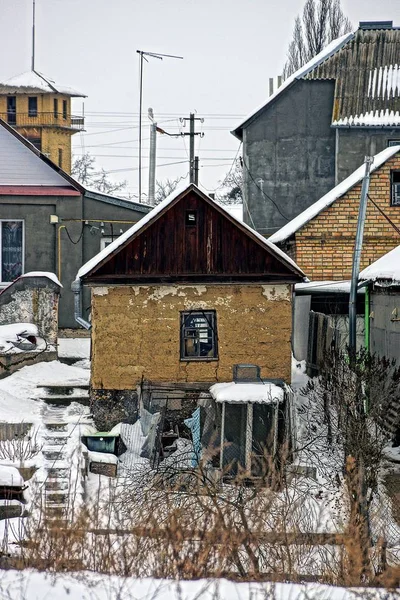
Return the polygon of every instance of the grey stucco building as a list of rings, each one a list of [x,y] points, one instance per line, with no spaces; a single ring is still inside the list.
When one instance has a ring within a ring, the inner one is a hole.
[[[334,41],[309,63],[288,78],[263,106],[255,111],[231,133],[243,142],[244,206],[244,220],[266,236],[271,235],[347,177],[361,165],[366,155],[375,155],[389,145],[400,143],[400,28],[393,28],[391,22],[378,23],[361,23],[358,30]]]
[[[63,285],[59,307],[59,326],[63,328],[77,328],[74,316],[74,298],[70,287],[79,268],[109,243],[145,215],[151,207],[86,189],[62,170],[7,124],[0,120],[0,290],[22,274],[32,271],[54,272]],[[83,298],[83,315],[87,320],[90,309],[90,299],[87,291]]]

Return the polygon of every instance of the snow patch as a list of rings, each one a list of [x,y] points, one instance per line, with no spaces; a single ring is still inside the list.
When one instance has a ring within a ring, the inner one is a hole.
[[[284,390],[276,385],[268,382],[252,383],[240,383],[231,382],[227,383],[218,383],[211,386],[210,393],[216,402],[223,403],[246,403],[244,402],[269,404],[282,402],[284,399]]]
[[[360,274],[359,278],[362,280],[369,280],[376,281],[383,280],[400,285],[400,246],[398,246],[364,269]]]
[[[21,275],[20,279],[21,278],[32,277],[45,277],[51,280],[52,281],[61,288],[63,287],[57,276],[53,273],[52,272],[36,271],[32,271]]]
[[[17,468],[11,466],[7,466],[0,464],[0,486],[15,487],[24,487],[24,480],[20,474]]]

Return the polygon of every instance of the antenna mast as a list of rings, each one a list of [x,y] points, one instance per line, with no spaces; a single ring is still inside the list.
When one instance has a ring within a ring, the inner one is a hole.
[[[35,10],[36,0],[33,0],[33,17],[32,36],[32,57],[31,70],[34,71],[35,69]]]

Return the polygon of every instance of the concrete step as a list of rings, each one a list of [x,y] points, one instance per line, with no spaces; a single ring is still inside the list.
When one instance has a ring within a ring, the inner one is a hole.
[[[50,466],[47,470],[49,476],[53,479],[57,479],[58,477],[61,479],[65,480],[69,480],[70,469],[66,466],[62,467],[52,466]]]
[[[63,446],[68,441],[69,437],[68,433],[65,434],[67,435],[51,436],[44,436],[44,439],[46,450],[48,446]]]
[[[53,405],[61,407],[69,406],[72,402],[76,402],[85,406],[90,406],[90,399],[88,395],[50,395],[48,396],[42,396],[40,399],[48,405]]]
[[[43,389],[49,394],[67,395],[71,395],[75,389],[88,390],[89,388],[89,383],[72,382],[67,384],[62,385],[58,384],[45,384],[37,385],[37,388]]]
[[[59,506],[65,506],[68,500],[68,493],[64,493],[59,491],[49,492],[46,491],[46,505]]]
[[[48,461],[65,461],[68,459],[67,458],[64,454],[61,448],[50,449],[44,448],[42,451],[43,457]]]
[[[46,492],[49,491],[68,491],[69,485],[69,480],[63,479],[48,479],[45,483],[45,488]]]
[[[68,423],[60,423],[49,421],[44,421],[43,423],[45,427],[48,431],[61,432],[67,432],[68,430]]]
[[[46,505],[46,508],[45,513],[48,518],[53,519],[60,519],[65,518],[66,514],[66,506],[62,504],[61,505],[55,504],[51,504],[53,505]]]

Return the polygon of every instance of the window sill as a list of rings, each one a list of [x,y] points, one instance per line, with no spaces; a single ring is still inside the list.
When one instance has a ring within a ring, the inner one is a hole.
[[[186,358],[182,358],[181,356],[180,361],[181,362],[215,362],[219,360],[219,358],[217,357],[200,357]]]

